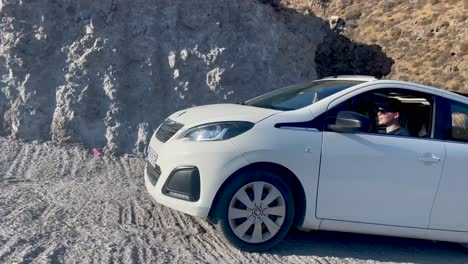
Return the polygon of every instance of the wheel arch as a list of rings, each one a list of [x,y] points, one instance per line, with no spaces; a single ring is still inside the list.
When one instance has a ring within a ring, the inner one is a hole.
[[[293,225],[297,227],[302,225],[304,221],[306,209],[306,198],[304,189],[301,183],[297,177],[292,171],[285,167],[281,165],[276,163],[266,162],[256,162],[248,165],[239,169],[233,173],[226,179],[218,190],[214,198],[208,215],[208,219],[213,222],[216,222],[215,209],[220,196],[226,185],[228,185],[234,178],[243,173],[247,171],[254,170],[264,170],[272,172],[278,175],[288,186],[291,190],[294,200],[294,214]]]

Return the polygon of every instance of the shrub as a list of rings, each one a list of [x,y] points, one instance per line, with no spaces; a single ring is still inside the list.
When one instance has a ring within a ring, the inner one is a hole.
[[[405,47],[405,48],[409,46],[409,42],[407,41],[402,40],[398,42],[399,46],[401,47]]]
[[[430,38],[434,36],[434,33],[431,31],[426,31],[424,35],[425,37]]]
[[[414,69],[419,69],[417,68],[421,67],[421,62],[416,60],[415,60],[411,63],[411,67]]]
[[[360,18],[362,14],[360,7],[359,7],[356,5],[352,5],[348,7],[345,12],[345,17],[349,20],[354,20]]]
[[[397,27],[393,27],[390,32],[390,35],[395,38],[399,37],[400,36],[402,31],[401,29]]]
[[[465,14],[462,15],[458,17],[458,22],[464,22],[468,20],[468,16]]]
[[[460,49],[460,54],[463,55],[467,55],[468,53],[468,43],[464,42],[466,43],[461,43],[460,46],[459,51]]]
[[[446,32],[442,32],[436,35],[438,36],[436,37],[440,38],[444,38],[448,36],[448,33]]]
[[[446,84],[446,88],[453,91],[460,91],[463,86],[463,82],[459,82],[456,80],[449,80]]]
[[[433,68],[430,70],[430,74],[434,76],[436,76],[440,74],[440,69],[437,69]]]
[[[424,19],[420,20],[418,24],[421,25],[428,25],[432,23],[432,19],[430,18],[422,18]]]
[[[399,79],[405,81],[409,81],[409,77],[406,75],[401,75],[400,74]]]
[[[408,72],[408,68],[404,66],[403,66],[399,68],[399,71],[404,72]]]
[[[387,12],[392,11],[393,8],[397,5],[396,1],[383,1],[381,5],[382,5],[382,10],[383,8],[384,12]]]

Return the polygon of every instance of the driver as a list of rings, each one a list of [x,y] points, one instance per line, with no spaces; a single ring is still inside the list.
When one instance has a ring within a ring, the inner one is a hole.
[[[400,126],[400,118],[401,104],[399,100],[390,98],[383,102],[377,103],[378,110],[377,114],[378,118],[378,124],[385,126],[386,130],[386,134],[396,135],[403,136],[411,136],[410,132],[406,129]]]

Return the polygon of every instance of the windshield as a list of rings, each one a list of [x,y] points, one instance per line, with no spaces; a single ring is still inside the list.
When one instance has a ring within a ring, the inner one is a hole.
[[[320,81],[315,81],[310,83],[295,85],[279,89],[244,102],[243,104],[256,107],[267,108],[278,110],[287,111],[299,109],[312,104],[349,87],[362,83],[362,81],[329,80],[322,80]]]

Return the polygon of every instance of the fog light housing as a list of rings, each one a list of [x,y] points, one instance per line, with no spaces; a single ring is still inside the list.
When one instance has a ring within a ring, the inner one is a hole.
[[[198,201],[200,197],[200,176],[199,171],[197,167],[179,167],[174,170],[171,173],[163,187],[162,192],[166,195],[175,198],[190,201]]]

